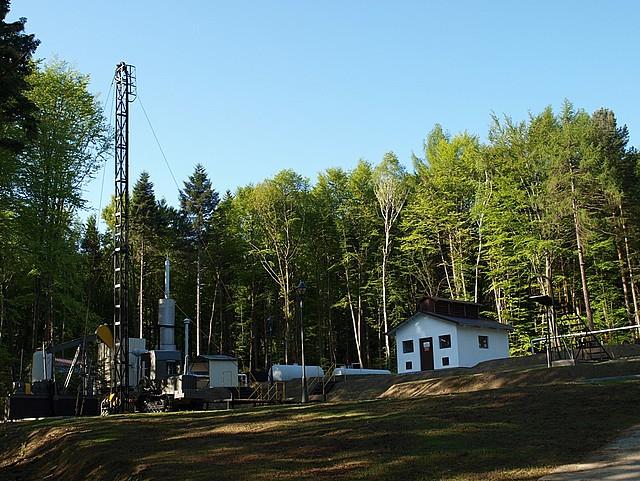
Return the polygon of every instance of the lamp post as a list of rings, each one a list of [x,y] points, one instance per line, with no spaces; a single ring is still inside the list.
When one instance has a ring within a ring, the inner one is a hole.
[[[557,340],[554,332],[552,338],[552,326],[555,322],[555,316],[554,301],[552,297],[547,295],[536,295],[528,297],[530,300],[545,306],[547,310],[546,315],[547,326],[546,333],[546,350],[547,366],[548,368],[552,367],[553,358],[552,347],[551,343],[552,339]]]
[[[308,400],[306,369],[304,347],[304,334],[303,311],[303,301],[304,295],[306,291],[306,286],[304,282],[300,281],[296,289],[297,296],[299,300],[300,324],[301,352],[302,378],[302,387],[301,402],[305,404]]]
[[[273,320],[271,316],[268,316],[266,320],[266,335],[267,343],[266,347],[267,357],[267,368],[269,385],[272,386],[273,384],[272,363],[271,358],[271,348],[273,325]]]

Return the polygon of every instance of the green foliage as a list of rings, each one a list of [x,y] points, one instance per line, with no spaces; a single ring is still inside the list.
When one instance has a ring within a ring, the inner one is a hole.
[[[0,171],[0,189],[6,188],[10,175],[15,167],[15,154],[19,153],[24,147],[26,142],[34,137],[37,131],[37,108],[33,100],[29,98],[28,93],[31,87],[27,79],[32,73],[34,68],[31,58],[40,42],[33,36],[25,34],[24,29],[26,20],[22,18],[15,22],[7,23],[6,18],[8,14],[10,4],[9,0],[0,0],[0,153],[0,160],[3,167]]]
[[[181,316],[200,319],[201,352],[235,352],[246,369],[266,369],[270,362],[295,362],[300,360],[303,322],[307,362],[358,362],[368,367],[387,364],[392,350],[384,332],[414,313],[416,299],[426,294],[483,302],[488,316],[513,325],[512,352],[522,354],[532,349],[531,339],[544,334],[544,320],[528,301],[530,294],[552,294],[561,310],[586,315],[596,328],[618,327],[638,322],[638,218],[640,203],[638,153],[628,145],[629,133],[606,108],[590,115],[566,102],[558,114],[548,108],[520,122],[493,117],[486,144],[467,132],[451,135],[437,124],[425,139],[423,152],[412,157],[413,170],[407,173],[402,160],[390,152],[375,166],[362,159],[350,170],[332,168],[320,173],[314,184],[291,169],[221,196],[216,192],[204,166],[198,163],[179,194],[179,210],[156,197],[151,176],[144,171],[131,191],[130,218],[135,293],[149,346],[156,345],[157,298],[162,294],[164,256],[172,259],[172,293]],[[10,58],[17,44],[26,61],[0,80],[0,120],[0,303],[0,349],[13,365],[21,348],[28,352],[45,340],[58,341],[81,334],[112,315],[113,200],[102,212],[108,231],[101,235],[94,215],[80,226],[77,215],[85,206],[82,188],[104,161],[112,145],[101,107],[88,89],[88,78],[58,60],[41,66],[27,61],[38,42],[22,33],[23,23],[4,24],[8,3],[0,2],[0,66]],[[302,308],[294,290],[299,279],[309,285]]]

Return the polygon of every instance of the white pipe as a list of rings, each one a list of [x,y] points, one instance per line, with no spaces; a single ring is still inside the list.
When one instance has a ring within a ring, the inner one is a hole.
[[[634,325],[630,326],[626,326],[617,328],[613,328],[600,330],[587,332],[585,331],[583,332],[567,334],[554,336],[550,336],[550,339],[556,339],[572,337],[577,337],[586,336],[592,334],[596,334],[617,331],[635,329],[640,329],[640,325]],[[535,338],[531,340],[532,343],[539,342],[547,340],[547,336],[539,338]]]
[[[164,295],[165,299],[169,299],[170,295],[170,262],[168,256],[165,261],[165,278]]]
[[[188,369],[189,355],[189,329],[190,319],[185,318],[183,322],[184,322],[184,363],[183,374],[187,374]]]

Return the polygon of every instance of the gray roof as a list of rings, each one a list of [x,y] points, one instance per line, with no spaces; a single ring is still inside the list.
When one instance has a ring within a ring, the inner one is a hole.
[[[166,350],[153,350],[156,360],[181,360],[182,356],[180,351]]]
[[[237,361],[237,358],[227,355],[221,354],[218,354],[214,355],[201,355],[197,357],[202,358],[211,361]]]
[[[515,328],[511,325],[502,323],[483,317],[472,319],[448,315],[430,312],[424,312],[420,311],[415,314],[387,332],[386,335],[394,335],[396,330],[408,322],[415,319],[418,316],[424,315],[451,322],[455,324],[470,327],[484,328],[489,329],[512,330]]]

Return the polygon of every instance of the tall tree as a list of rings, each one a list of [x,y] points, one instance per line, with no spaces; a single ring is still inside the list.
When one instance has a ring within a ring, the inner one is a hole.
[[[28,140],[34,138],[37,130],[36,105],[28,95],[31,85],[26,79],[33,73],[34,65],[31,58],[40,42],[32,35],[24,34],[26,19],[22,18],[15,22],[6,22],[6,17],[9,12],[10,0],[0,0],[0,154],[3,167],[0,171],[3,178],[13,172],[9,154],[15,154],[21,151]],[[7,185],[3,180],[0,186]]]
[[[145,271],[145,254],[153,243],[159,229],[159,215],[158,206],[150,177],[147,172],[142,172],[133,189],[130,208],[131,230],[131,238],[139,264],[138,295],[139,325],[139,337],[144,337],[143,333],[144,321],[144,295],[145,291],[144,287]],[[152,294],[150,298],[155,298]]]
[[[32,345],[34,349],[40,329],[44,326],[44,339],[48,342],[53,341],[55,307],[61,300],[60,296],[71,284],[67,279],[73,272],[70,255],[75,249],[75,233],[72,229],[72,217],[85,204],[81,189],[93,176],[110,150],[108,130],[99,102],[88,90],[89,79],[62,62],[53,62],[33,74],[29,80],[33,87],[28,96],[38,108],[37,119],[40,128],[37,138],[26,146],[19,158],[18,183],[18,212],[31,265],[31,275],[33,279]]]
[[[201,304],[200,300],[201,292],[201,257],[205,233],[212,215],[219,201],[219,194],[214,190],[203,165],[197,164],[193,173],[185,183],[180,195],[181,209],[185,212],[190,224],[193,243],[196,249],[196,351],[197,355],[201,355]]]
[[[599,109],[592,114],[593,130],[593,141],[596,151],[591,169],[596,177],[603,192],[603,204],[602,209],[606,214],[606,230],[614,233],[613,240],[616,251],[625,306],[628,315],[636,324],[640,324],[639,304],[635,286],[635,277],[631,251],[631,245],[627,217],[636,211],[638,204],[638,174],[636,170],[637,156],[636,152],[627,148],[629,134],[626,126],[618,127],[614,112],[607,109]]]
[[[296,269],[305,230],[305,218],[308,205],[309,181],[289,169],[278,173],[273,179],[269,179],[259,184],[248,193],[244,221],[248,226],[248,233],[251,237],[247,239],[251,247],[252,254],[258,259],[266,272],[278,287],[278,295],[282,303],[282,311],[284,323],[284,346],[283,350],[285,363],[289,361],[291,352],[292,325],[294,311],[292,298]]]
[[[367,318],[377,318],[375,306],[369,306],[367,302],[377,275],[377,256],[381,227],[376,209],[376,199],[374,189],[372,166],[367,162],[360,160],[355,168],[344,177],[338,172],[333,174],[335,187],[336,207],[335,217],[338,231],[343,282],[342,295],[338,305],[348,307],[358,360],[361,366],[368,364],[369,352],[367,341]]]
[[[405,170],[394,153],[390,152],[384,155],[382,162],[376,168],[374,172],[374,190],[383,221],[384,231],[384,238],[382,246],[381,276],[382,290],[382,305],[383,325],[385,333],[389,330],[387,303],[387,270],[393,242],[392,231],[405,204],[408,192]],[[388,365],[390,358],[390,349],[389,336],[385,335],[385,357]]]
[[[15,22],[6,22],[10,7],[10,0],[0,0],[0,342],[1,344],[6,314],[6,295],[9,285],[22,261],[17,256],[18,227],[15,213],[14,192],[18,155],[24,148],[26,141],[34,138],[37,130],[36,114],[37,108],[27,94],[31,86],[27,79],[33,73],[34,64],[31,59],[39,43],[33,35],[24,34],[26,19],[22,18]]]

